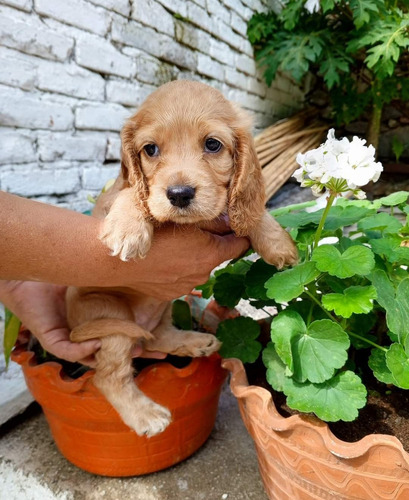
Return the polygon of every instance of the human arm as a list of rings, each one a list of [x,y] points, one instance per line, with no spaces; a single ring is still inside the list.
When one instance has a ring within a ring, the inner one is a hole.
[[[200,230],[194,226],[164,226],[155,232],[152,246],[146,258],[125,262],[111,256],[106,248],[98,239],[101,221],[72,211],[22,198],[0,191],[0,279],[12,280],[39,281],[62,285],[110,287],[128,287],[159,299],[170,300],[191,291],[194,287],[206,281],[212,269],[224,261],[237,257],[247,250],[249,244],[246,238],[236,238],[233,234],[222,235]],[[217,232],[227,230],[216,227]]]

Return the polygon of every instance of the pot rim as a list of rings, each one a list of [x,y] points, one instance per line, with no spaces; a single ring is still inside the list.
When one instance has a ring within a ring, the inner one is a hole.
[[[336,457],[346,459],[358,458],[366,453],[373,447],[382,446],[392,448],[400,454],[404,463],[398,465],[402,468],[409,469],[409,454],[405,451],[401,442],[396,437],[383,434],[370,434],[355,442],[346,442],[336,437],[330,429],[327,423],[312,415],[294,415],[287,417],[280,415],[275,406],[271,393],[266,389],[259,386],[249,385],[244,366],[240,360],[235,358],[222,359],[222,367],[226,369],[231,373],[230,387],[236,399],[244,401],[249,400],[256,401],[263,406],[263,420],[262,425],[277,432],[293,431],[298,427],[307,428],[318,433],[329,451]]]
[[[40,376],[47,372],[50,377],[52,376],[55,387],[66,393],[73,393],[78,392],[86,388],[94,392],[98,391],[91,382],[95,369],[90,369],[78,378],[74,379],[64,373],[62,365],[56,361],[47,361],[38,365],[34,351],[26,350],[26,345],[22,344],[14,348],[11,354],[11,359],[23,367],[28,377],[33,377]],[[202,363],[201,358],[192,358],[192,361],[186,366],[182,368],[177,368],[165,360],[158,360],[158,362],[144,368],[135,376],[135,381],[147,377],[152,370],[165,373],[170,377],[186,378],[194,375],[197,370],[199,370]],[[208,358],[220,357],[217,352]]]

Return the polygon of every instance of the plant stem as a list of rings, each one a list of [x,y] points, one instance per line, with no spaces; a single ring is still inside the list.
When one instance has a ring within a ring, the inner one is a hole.
[[[368,145],[372,145],[375,149],[377,151],[379,144],[379,140],[381,120],[383,105],[375,103],[373,105],[372,111],[368,125],[366,136],[367,141]]]
[[[363,337],[358,334],[353,333],[347,330],[343,327],[344,331],[350,336],[354,337],[371,345],[387,353],[387,349],[375,343],[370,340]],[[304,291],[322,310],[331,320],[338,324],[339,324],[339,321],[334,317],[324,308],[319,300],[308,290]]]
[[[353,333],[349,331],[346,331],[347,334],[358,339],[367,343],[387,353],[388,349],[377,344],[366,338],[361,336],[358,334]]]
[[[321,234],[327,217],[330,209],[336,197],[336,194],[332,193],[331,193],[328,199],[326,207],[322,215],[316,234],[313,246],[313,249],[317,247],[320,240]]]

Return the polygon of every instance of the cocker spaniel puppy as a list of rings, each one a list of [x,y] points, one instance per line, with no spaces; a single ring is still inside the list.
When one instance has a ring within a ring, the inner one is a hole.
[[[220,92],[204,84],[190,81],[175,81],[164,85],[149,96],[134,116],[129,119],[122,130],[122,161],[121,172],[113,187],[98,199],[93,215],[104,219],[101,240],[112,252],[123,260],[143,258],[150,249],[154,227],[166,222],[204,224],[224,214],[228,215],[231,227],[237,236],[248,236],[254,249],[269,263],[280,267],[297,262],[297,254],[291,238],[265,210],[265,197],[261,170],[254,148],[250,130],[250,120],[242,110],[224,98]],[[119,413],[125,423],[140,435],[152,436],[164,430],[172,420],[170,412],[144,395],[135,385],[131,355],[133,345],[142,342],[145,349],[184,356],[206,356],[218,350],[220,344],[214,335],[176,330],[172,325],[170,305],[161,304],[155,299],[119,290],[76,288],[70,287],[67,292],[68,317],[72,341],[79,342],[96,337],[101,338],[102,347],[96,354],[95,384]],[[158,326],[151,333],[138,325],[134,313],[136,304],[142,302],[162,316]]]

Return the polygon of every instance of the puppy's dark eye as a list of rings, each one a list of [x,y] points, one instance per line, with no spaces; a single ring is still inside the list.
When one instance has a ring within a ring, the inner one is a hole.
[[[208,138],[205,142],[205,152],[215,153],[219,152],[222,147],[222,143],[216,139],[212,138]]]
[[[144,146],[144,150],[149,157],[154,157],[159,155],[159,149],[157,145],[153,143],[152,144],[148,144]]]

